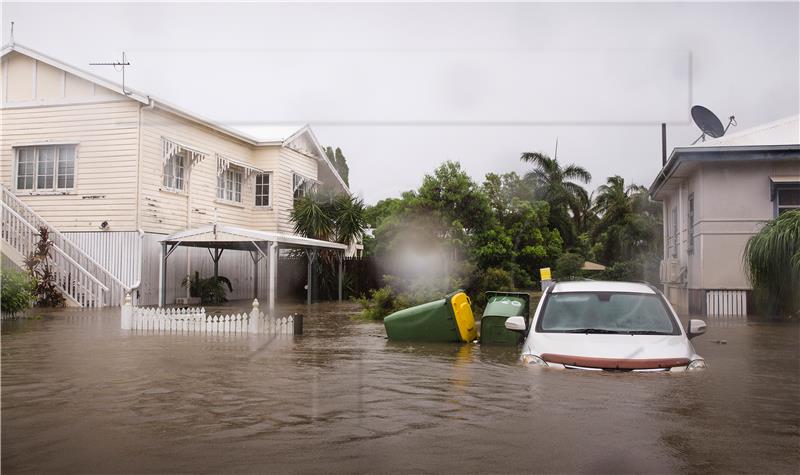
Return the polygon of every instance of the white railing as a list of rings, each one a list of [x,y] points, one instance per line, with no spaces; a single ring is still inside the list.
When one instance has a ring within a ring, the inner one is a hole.
[[[55,284],[61,292],[76,301],[80,305],[86,307],[95,307],[102,306],[105,294],[110,290],[90,273],[61,249],[52,245],[49,260],[50,268],[54,275]],[[4,202],[2,202],[2,228],[1,235],[4,240],[26,259],[34,252],[40,237],[39,230],[24,219]]]
[[[69,239],[63,235],[6,188],[2,186],[3,219],[2,224],[4,230],[3,237],[6,237],[5,228],[10,225],[16,226],[15,231],[25,227],[19,223],[11,223],[6,221],[7,209],[15,214],[8,213],[9,219],[13,220],[12,216],[28,224],[28,228],[34,228],[38,240],[38,231],[40,227],[46,227],[49,232],[49,236],[56,254],[63,256],[62,261],[70,261],[86,272],[78,272],[75,276],[70,276],[63,282],[71,286],[90,286],[88,282],[92,280],[98,281],[105,290],[101,293],[93,293],[94,299],[89,306],[120,305],[125,295],[132,290]],[[14,237],[13,241],[5,240],[26,258],[36,244],[36,239],[29,240],[25,245],[23,237],[30,237],[24,231],[19,237]],[[72,296],[69,287],[63,288]],[[9,236],[14,233],[10,231]],[[81,274],[88,273],[88,276]],[[59,259],[54,256],[54,260]]]
[[[121,329],[142,332],[173,333],[226,334],[230,335],[257,334],[293,334],[302,332],[302,316],[292,315],[281,318],[272,318],[259,311],[259,304],[257,299],[253,301],[253,306],[250,312],[230,315],[208,315],[204,308],[167,308],[159,307],[149,308],[133,306],[128,295],[123,304],[121,310]]]

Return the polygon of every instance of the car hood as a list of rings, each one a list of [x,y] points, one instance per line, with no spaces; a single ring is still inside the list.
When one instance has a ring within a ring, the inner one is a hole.
[[[624,335],[602,334],[534,333],[526,344],[525,352],[542,356],[546,361],[570,365],[604,368],[626,368],[633,369],[654,368],[685,365],[690,361],[698,358],[692,346],[684,335]]]

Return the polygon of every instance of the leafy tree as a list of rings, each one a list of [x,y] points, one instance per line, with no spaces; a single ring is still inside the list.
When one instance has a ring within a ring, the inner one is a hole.
[[[576,227],[570,212],[579,210],[581,201],[587,201],[586,191],[577,183],[571,180],[587,183],[591,180],[591,174],[585,169],[575,164],[571,164],[564,167],[555,159],[545,154],[536,152],[526,152],[521,155],[521,160],[532,165],[533,169],[525,175],[525,179],[531,184],[536,193],[536,197],[547,201],[550,205],[550,214],[549,221],[550,225],[556,228],[569,246],[576,241]]]
[[[404,205],[404,200],[400,198],[389,198],[379,201],[374,205],[365,207],[365,219],[368,226],[374,229],[378,227],[385,218],[400,211]]]
[[[338,146],[335,150],[329,146],[324,148],[325,154],[345,183],[345,184],[349,186],[349,168],[345,157]]]
[[[783,213],[773,220],[766,223],[759,233],[749,239],[744,252],[744,261],[748,277],[753,287],[757,305],[760,311],[766,315],[781,317],[800,316],[800,209]]]

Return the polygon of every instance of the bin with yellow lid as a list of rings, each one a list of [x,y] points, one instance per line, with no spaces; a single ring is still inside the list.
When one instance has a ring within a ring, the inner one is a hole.
[[[384,324],[389,340],[398,341],[441,342],[469,342],[477,339],[477,330],[471,307],[471,302],[469,298],[463,291],[459,290],[448,295],[442,299],[402,310],[385,317]]]

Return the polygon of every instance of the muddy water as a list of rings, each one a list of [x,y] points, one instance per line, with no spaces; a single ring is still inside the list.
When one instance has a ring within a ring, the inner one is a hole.
[[[381,324],[354,322],[349,317],[355,307],[344,305],[315,306],[307,317],[305,336],[232,338],[171,335],[133,335],[120,331],[117,312],[61,311],[38,319],[2,323],[2,473],[210,472],[282,473],[383,472],[439,473],[444,472],[697,472],[795,473],[800,463],[800,333],[797,326],[752,324],[740,320],[710,321],[708,334],[695,340],[697,351],[708,359],[711,369],[703,374],[624,374],[542,370],[520,366],[516,349],[444,345],[395,344],[386,342]]]

